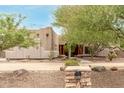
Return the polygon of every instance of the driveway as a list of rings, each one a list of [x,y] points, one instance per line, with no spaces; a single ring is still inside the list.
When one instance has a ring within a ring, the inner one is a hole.
[[[46,62],[42,63],[44,62],[40,63],[36,62],[35,64],[35,62],[31,62],[30,64],[30,62],[24,63],[20,62],[19,64],[19,62],[15,63],[16,62],[10,62],[12,63],[7,62],[3,63],[4,62],[0,63],[0,71],[11,71],[19,69],[24,69],[32,71],[38,71],[49,70],[47,71],[51,70],[55,70],[58,71],[59,70],[62,65],[63,67],[63,63],[54,63],[50,62],[44,63]]]

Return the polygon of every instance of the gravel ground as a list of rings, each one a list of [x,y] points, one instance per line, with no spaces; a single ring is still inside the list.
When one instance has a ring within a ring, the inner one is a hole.
[[[17,87],[22,88],[64,88],[64,72],[58,71],[41,71],[39,72],[30,72],[27,74],[19,76],[14,75],[10,72],[11,73],[0,73],[0,88],[19,88]],[[124,71],[106,71],[104,72],[92,72],[91,77],[92,87],[95,88],[124,88]]]
[[[64,72],[56,71],[41,71],[39,72],[32,72],[27,75],[24,75],[17,77],[13,75],[11,74],[13,73],[1,73],[0,76],[0,87],[3,88],[19,88],[17,87],[24,88],[59,88],[64,87]]]
[[[92,87],[95,88],[124,88],[124,71],[114,71],[116,72],[112,71],[107,71],[103,72],[92,72],[91,77]]]

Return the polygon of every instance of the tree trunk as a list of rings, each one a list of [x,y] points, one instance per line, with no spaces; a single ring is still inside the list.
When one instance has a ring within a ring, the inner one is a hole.
[[[94,54],[92,53],[91,53],[91,58],[92,62],[94,58]]]
[[[68,57],[70,60],[71,56],[71,46],[68,51]]]
[[[94,53],[94,51],[92,47],[90,49],[90,54],[92,62],[93,61]]]

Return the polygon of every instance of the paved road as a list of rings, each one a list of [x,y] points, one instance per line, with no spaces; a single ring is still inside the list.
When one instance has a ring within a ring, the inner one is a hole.
[[[63,67],[63,63],[28,63],[30,62],[26,63],[9,63],[7,62],[3,63],[4,62],[0,63],[0,71],[11,71],[19,69],[24,69],[29,70],[33,71],[31,70],[36,71],[40,71],[43,70],[41,71],[46,70],[59,70],[62,65]]]

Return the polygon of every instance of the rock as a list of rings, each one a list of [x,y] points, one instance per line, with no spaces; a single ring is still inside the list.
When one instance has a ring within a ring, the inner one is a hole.
[[[117,67],[113,67],[112,66],[111,71],[117,71],[119,69]]]
[[[24,75],[28,75],[30,73],[26,70],[24,69],[21,69],[13,71],[12,75],[13,73],[13,75],[18,77]]]
[[[106,68],[103,66],[97,66],[92,68],[91,67],[92,71],[103,72],[101,71],[106,71]]]
[[[76,88],[76,83],[66,83],[65,88]]]
[[[60,67],[60,71],[64,71],[66,67]]]

